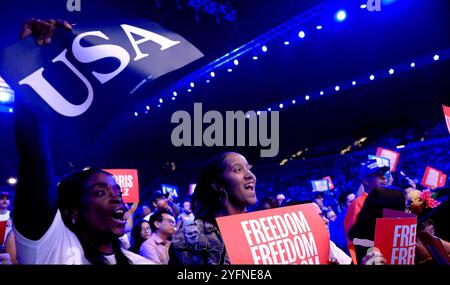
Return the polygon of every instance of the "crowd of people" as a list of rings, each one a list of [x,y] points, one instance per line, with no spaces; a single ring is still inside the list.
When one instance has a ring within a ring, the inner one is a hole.
[[[416,253],[416,264],[429,263],[450,264],[450,244],[447,239],[448,226],[436,223],[433,213],[448,206],[448,191],[426,189],[399,170],[394,175],[389,168],[372,159],[367,159],[367,152],[351,167],[344,166],[344,170],[329,168],[323,176],[330,175],[336,185],[336,189],[323,192],[303,191],[301,195],[287,187],[281,191],[257,191],[257,179],[245,157],[235,152],[220,153],[209,160],[201,170],[193,195],[178,202],[169,194],[154,190],[149,200],[140,204],[128,205],[123,201],[121,188],[110,173],[100,169],[90,168],[68,174],[58,181],[54,173],[53,164],[48,142],[48,128],[44,120],[38,117],[18,98],[15,103],[15,134],[20,161],[14,201],[14,211],[10,213],[10,192],[0,192],[0,221],[7,221],[4,239],[2,236],[1,255],[3,264],[115,264],[226,265],[231,263],[216,218],[256,211],[307,203],[313,203],[330,234],[329,264],[386,264],[386,259],[373,243],[376,219],[382,217],[382,209],[389,209],[418,214],[418,227]],[[67,22],[33,20],[25,25],[22,37],[38,34],[38,44],[49,43],[56,26],[71,28]],[[435,161],[443,171],[449,171],[448,151],[439,152]],[[407,169],[408,157],[415,161],[421,154],[416,150],[402,153],[402,168]]]

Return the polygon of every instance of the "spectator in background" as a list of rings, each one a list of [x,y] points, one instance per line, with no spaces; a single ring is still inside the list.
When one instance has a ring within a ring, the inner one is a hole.
[[[326,213],[326,217],[330,222],[334,222],[335,221],[337,217],[335,213],[332,209],[328,210]]]
[[[350,255],[348,248],[347,243],[346,235],[344,229],[344,220],[347,213],[347,210],[350,204],[354,201],[355,197],[354,193],[350,191],[346,191],[341,193],[338,198],[339,208],[342,211],[337,215],[336,219],[329,224],[330,232],[330,237],[333,242],[348,255]]]
[[[181,212],[178,218],[177,225],[177,229],[180,229],[182,226],[190,223],[193,222],[195,217],[192,211],[191,205],[191,201],[188,199],[186,199],[182,201],[181,208]]]
[[[327,212],[328,210],[328,208],[324,206],[324,192],[320,191],[313,191],[313,202],[317,204],[321,209],[323,212]]]
[[[174,218],[172,212],[166,209],[162,210],[158,210],[154,212],[149,221],[152,233],[150,237],[145,241],[142,244],[139,251],[140,255],[148,259],[156,264],[169,264],[169,247],[171,243],[170,240],[172,236],[176,231],[176,223]]]
[[[152,214],[158,210],[168,210],[172,211],[172,210],[169,205],[168,198],[170,194],[171,193],[166,193],[164,194],[161,190],[157,190],[153,192],[152,193],[150,197],[150,201],[153,211],[144,217],[143,219],[149,221],[149,220]]]
[[[286,198],[284,194],[282,193],[280,193],[276,195],[276,199],[278,203],[278,206],[281,206],[285,200]]]
[[[389,167],[381,165],[377,160],[368,160],[362,164],[359,175],[364,189],[364,193],[360,196],[355,199],[349,207],[346,215],[344,221],[344,229],[348,238],[348,232],[350,228],[354,225],[368,195],[373,189],[378,188],[386,187],[388,185],[388,181],[386,177],[386,172],[389,171]],[[351,240],[347,238],[348,248],[354,263],[357,264],[357,259],[353,244],[352,244]]]
[[[405,211],[405,197],[401,189],[389,188],[377,188],[371,189],[371,190],[367,197],[356,221],[356,222],[349,231],[348,235],[350,239],[355,246],[355,251],[357,259],[357,264],[361,264],[362,259],[366,255],[368,250],[373,247],[373,243],[375,235],[376,218],[382,218],[383,214],[383,209],[388,209],[401,211]],[[361,240],[367,240],[372,243],[368,243],[367,241],[361,242]]]
[[[151,229],[150,224],[149,222],[145,220],[140,220],[142,221],[137,222],[133,227],[131,235],[132,237],[132,244],[131,251],[135,253],[139,254],[139,251],[142,244],[144,242],[151,236]]]

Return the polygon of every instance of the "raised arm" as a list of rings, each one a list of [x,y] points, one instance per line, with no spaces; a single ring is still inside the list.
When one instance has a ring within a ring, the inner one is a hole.
[[[41,118],[22,101],[19,93],[15,99],[14,125],[16,145],[19,155],[19,167],[13,216],[15,226],[19,233],[28,238],[33,240],[37,240],[42,237],[49,227],[55,215],[57,209],[56,180],[54,174],[54,170],[48,143],[48,127],[45,119]],[[62,26],[67,29],[71,29],[67,22],[51,20],[45,21],[33,19],[24,24],[20,37],[22,38],[32,35],[36,36],[38,44],[49,43],[52,36],[57,26]]]

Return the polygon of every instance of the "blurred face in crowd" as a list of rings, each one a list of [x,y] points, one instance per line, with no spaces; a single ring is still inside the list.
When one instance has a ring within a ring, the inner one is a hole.
[[[346,203],[347,207],[351,205],[350,204],[354,201],[355,197],[355,194],[351,193],[352,194],[347,195],[346,199]]]
[[[163,213],[161,221],[155,221],[155,228],[156,226],[158,232],[166,236],[170,236],[174,234],[176,231],[175,223],[176,225],[175,218],[171,215]]]
[[[154,206],[156,210],[161,209],[169,209],[168,198],[164,196],[160,196],[162,197],[159,197],[153,201],[153,206]]]
[[[142,217],[144,217],[150,214],[151,213],[151,209],[147,206],[144,205],[142,208]]]
[[[279,205],[281,205],[285,199],[285,195],[283,194],[278,194],[276,197],[277,200]]]
[[[183,204],[183,212],[189,215],[190,214],[192,213],[191,204],[191,202],[187,201],[186,200]]]
[[[6,213],[10,205],[10,200],[9,195],[5,194],[2,193],[1,197],[0,198],[0,213]]]
[[[100,172],[98,172],[91,175],[85,183],[85,187],[82,196],[81,206],[79,211],[77,221],[84,232],[89,232],[97,237],[121,237],[125,232],[125,226],[127,219],[127,208],[122,198],[121,188],[116,182],[112,175]]]
[[[323,202],[324,200],[323,196],[321,195],[319,195],[314,198],[314,202],[320,207],[323,208],[324,206]]]
[[[329,220],[326,218],[321,209],[316,203],[312,203],[316,209],[317,211],[317,212],[323,221],[326,227],[327,231],[329,231]]]
[[[140,234],[142,238],[146,240],[147,239],[150,237],[151,233],[150,224],[147,222],[142,222],[141,225],[141,230]]]
[[[257,201],[255,189],[256,179],[255,175],[251,171],[250,166],[246,160],[242,155],[235,153],[230,153],[225,159],[226,166],[221,178],[224,190],[225,190],[228,196],[228,201],[234,208],[244,208],[247,206],[254,205]]]
[[[366,192],[370,192],[372,189],[377,188],[382,188],[387,186],[388,184],[388,180],[387,180],[385,172],[379,171],[365,177],[362,182],[363,182],[364,188]]]

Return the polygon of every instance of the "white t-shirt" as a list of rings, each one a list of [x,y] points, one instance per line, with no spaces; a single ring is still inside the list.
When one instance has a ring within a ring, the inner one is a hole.
[[[15,229],[16,247],[17,254],[21,264],[63,264],[68,265],[91,264],[85,257],[83,249],[78,238],[70,229],[66,227],[61,217],[59,209],[50,227],[41,239],[36,241],[28,239],[23,236]],[[152,264],[150,261],[138,255],[123,249],[121,250],[129,260],[134,264]],[[111,264],[115,264],[116,260],[114,255],[105,255],[106,260]]]
[[[0,221],[6,221],[10,219],[10,212],[8,209],[5,214],[0,214]]]
[[[330,240],[330,258],[335,258],[339,264],[343,265],[347,265],[352,263],[352,259],[343,251],[338,247],[336,246],[334,242]]]

